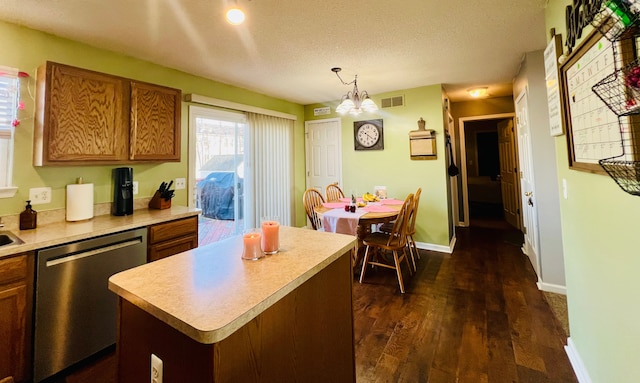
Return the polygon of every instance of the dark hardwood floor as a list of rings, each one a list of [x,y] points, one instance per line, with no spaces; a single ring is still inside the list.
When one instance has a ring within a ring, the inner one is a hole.
[[[565,334],[536,285],[535,275],[526,257],[520,252],[521,234],[505,225],[479,224],[472,228],[457,228],[457,242],[454,253],[450,255],[422,250],[417,272],[412,278],[404,267],[406,294],[400,294],[396,277],[392,270],[381,269],[367,272],[364,284],[354,283],[354,306],[357,382],[420,382],[441,383],[464,382],[519,382],[547,382],[560,383],[577,381],[564,350]]]
[[[506,382],[529,383],[554,383],[577,382],[563,348],[566,336],[535,283],[535,275],[527,259],[520,251],[521,234],[502,222],[474,221],[471,228],[458,228],[456,249],[452,255],[421,250],[417,273],[411,277],[404,267],[406,294],[400,294],[394,270],[369,270],[364,284],[353,282],[357,382],[501,383]],[[68,377],[59,377],[46,383],[115,383],[115,359],[112,352],[95,358],[90,364],[75,369]]]

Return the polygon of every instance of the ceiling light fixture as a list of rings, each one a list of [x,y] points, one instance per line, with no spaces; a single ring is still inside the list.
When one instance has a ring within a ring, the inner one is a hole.
[[[243,23],[245,19],[245,15],[243,11],[239,8],[232,8],[227,11],[226,16],[227,22],[233,25],[239,25]]]
[[[471,97],[477,98],[487,96],[487,87],[480,87],[476,88],[470,89],[467,91]]]
[[[236,0],[234,5],[229,8],[226,13],[226,18],[227,22],[233,25],[238,25],[242,24],[245,20],[245,14],[243,10],[239,7]]]
[[[331,69],[341,81],[343,85],[354,85],[354,89],[342,97],[341,102],[336,109],[337,113],[344,114],[348,113],[352,115],[357,115],[364,111],[369,113],[377,111],[378,109],[377,105],[373,102],[366,91],[360,93],[357,86],[357,74],[353,81],[347,83],[340,77],[339,72],[342,70],[338,66]]]

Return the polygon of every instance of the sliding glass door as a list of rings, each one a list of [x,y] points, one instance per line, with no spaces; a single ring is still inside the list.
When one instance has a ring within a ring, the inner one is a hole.
[[[245,195],[245,136],[248,140],[246,118],[244,114],[194,106],[190,106],[190,145],[189,153],[190,187],[189,191],[191,198],[190,205],[202,209],[199,240],[201,245],[217,241],[242,232],[244,225]]]

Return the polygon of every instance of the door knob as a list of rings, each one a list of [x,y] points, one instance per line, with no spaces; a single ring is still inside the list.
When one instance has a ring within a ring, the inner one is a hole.
[[[530,191],[528,192],[523,193],[526,195],[524,196],[531,197],[533,194],[533,192]]]

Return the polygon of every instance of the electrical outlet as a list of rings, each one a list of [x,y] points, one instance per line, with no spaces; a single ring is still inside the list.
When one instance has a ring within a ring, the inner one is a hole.
[[[133,193],[134,195],[138,194],[138,181],[133,181]]]
[[[163,379],[163,363],[161,359],[157,356],[155,354],[151,354],[151,383],[162,383]]]
[[[40,204],[51,203],[51,187],[42,187],[40,188],[33,188],[29,189],[29,198],[32,205],[36,205]]]
[[[186,187],[186,179],[184,178],[176,178],[175,181],[175,188],[176,190],[185,189]]]

